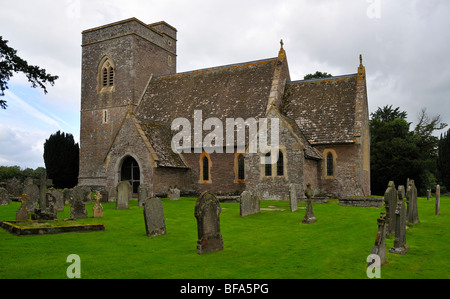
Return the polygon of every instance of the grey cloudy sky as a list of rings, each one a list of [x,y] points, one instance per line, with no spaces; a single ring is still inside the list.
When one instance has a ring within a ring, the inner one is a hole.
[[[15,75],[9,83],[9,88],[4,99],[8,101],[8,110],[0,110],[0,165],[16,165],[34,168],[44,165],[42,156],[44,140],[58,130],[73,134],[79,141],[79,123],[81,72],[81,31],[135,16],[146,24],[163,20],[178,29],[177,68],[178,72],[272,57],[276,56],[280,47],[279,40],[283,39],[292,79],[299,80],[306,74],[321,71],[337,75],[356,73],[359,62],[359,54],[363,54],[363,63],[366,67],[370,113],[388,104],[407,111],[409,121],[414,123],[421,108],[426,107],[430,115],[440,114],[444,122],[450,123],[450,73],[448,53],[450,41],[448,31],[449,26],[450,0],[291,0],[279,1],[257,0],[189,0],[106,1],[98,0],[0,0],[0,33],[19,54],[31,64],[35,64],[60,77],[45,96],[41,90],[30,88],[24,76]]]

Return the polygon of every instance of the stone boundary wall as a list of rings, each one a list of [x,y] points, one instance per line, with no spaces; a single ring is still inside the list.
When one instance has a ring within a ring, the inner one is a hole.
[[[345,197],[347,198],[343,198],[339,199],[339,205],[344,206],[366,207],[379,207],[383,205],[385,200],[381,197],[377,198],[371,197]]]

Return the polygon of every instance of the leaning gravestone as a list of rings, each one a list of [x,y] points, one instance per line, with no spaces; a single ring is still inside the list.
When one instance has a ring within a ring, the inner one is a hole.
[[[216,196],[208,191],[206,191],[201,194],[196,203],[195,210],[195,216],[197,220],[198,237],[197,244],[197,253],[201,254],[220,251],[223,250],[223,239],[220,230],[220,217],[221,209],[219,201]]]
[[[397,254],[404,254],[409,251],[409,247],[406,243],[406,212],[405,205],[401,191],[399,189],[398,194],[398,202],[397,207],[395,211],[396,221],[395,237],[394,242],[394,247],[390,248],[389,252]]]
[[[417,205],[417,189],[415,186],[414,180],[408,180],[407,193],[406,191],[407,203],[408,203],[407,208],[407,221],[412,224],[415,224],[419,222],[418,210]]]
[[[435,211],[435,215],[439,215],[440,213],[440,185],[437,185],[436,188],[436,194]]]
[[[395,212],[397,205],[397,200],[398,194],[393,181],[389,181],[388,186],[384,194],[384,198],[386,214],[386,232],[389,236],[395,233],[395,220],[396,222]]]
[[[381,265],[385,264],[386,260],[386,249],[385,238],[386,234],[385,225],[385,218],[386,214],[385,213],[381,213],[379,218],[377,219],[378,229],[378,230],[374,246],[373,247],[371,253],[379,256]]]
[[[147,198],[143,204],[143,208],[145,224],[146,232],[147,236],[153,237],[166,234],[165,220],[164,218],[163,205],[161,199],[157,198]]]
[[[5,188],[1,187],[0,188],[0,206],[5,205],[9,205],[10,203],[9,195],[7,190]]]
[[[313,193],[313,191],[309,182],[307,185],[307,189],[305,190],[305,194],[307,198],[307,205],[305,215],[303,221],[302,219],[302,223],[307,224],[313,223],[317,221],[317,220],[314,214],[311,200]]]
[[[22,193],[27,195],[30,199],[27,203],[27,208],[29,212],[33,211],[38,208],[39,198],[39,187],[33,184],[33,179],[29,178],[25,180],[23,191]]]
[[[290,184],[289,187],[289,195],[290,211],[293,212],[297,210],[298,208],[298,204],[296,192],[295,184]]]
[[[71,207],[70,212],[70,217],[76,219],[87,218],[88,216],[84,201],[87,195],[87,192],[91,193],[85,189],[81,187],[77,186],[77,187],[73,188],[72,195]]]
[[[138,188],[138,206],[142,208],[144,203],[148,197],[148,190],[146,186],[142,184],[140,184]]]
[[[180,190],[176,188],[171,188],[170,187],[168,196],[170,200],[179,200],[180,198]]]
[[[116,204],[116,209],[128,209],[129,207],[130,194],[131,190],[131,186],[129,182],[127,181],[123,181],[118,184],[117,188],[118,194]]]
[[[244,217],[249,215],[256,214],[260,212],[260,199],[258,194],[256,191],[252,192],[248,191],[243,191],[240,197],[240,217]]]
[[[27,208],[27,203],[30,199],[29,198],[26,194],[22,194],[21,198],[20,199],[21,203],[21,207],[19,209],[16,213],[16,221],[22,221],[29,220],[30,218],[30,214]]]

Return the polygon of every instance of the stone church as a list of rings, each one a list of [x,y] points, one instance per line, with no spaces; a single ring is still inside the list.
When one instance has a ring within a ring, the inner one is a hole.
[[[111,190],[121,181],[130,181],[134,194],[141,183],[149,189],[149,195],[164,196],[172,186],[180,189],[182,194],[198,194],[206,190],[222,195],[238,195],[245,190],[257,190],[263,199],[288,200],[290,184],[294,184],[298,197],[302,197],[307,184],[311,183],[316,196],[348,197],[370,195],[370,146],[368,105],[365,70],[361,59],[356,73],[328,78],[296,81],[290,78],[287,56],[282,43],[277,57],[178,73],[176,69],[177,57],[176,50],[177,30],[165,22],[146,24],[134,17],[122,21],[83,31],[82,44],[81,121],[79,186],[89,186],[95,190]],[[185,118],[193,123],[194,112],[201,110],[203,119],[216,118],[224,122],[228,118],[256,119],[277,118],[279,125],[279,140],[277,148],[267,152],[249,152],[247,137],[245,150],[238,150],[238,144],[232,144],[233,152],[218,150],[213,152],[191,148],[180,153],[172,149],[171,142],[176,132],[170,126],[176,118]],[[275,152],[279,155],[276,161],[266,158]]]

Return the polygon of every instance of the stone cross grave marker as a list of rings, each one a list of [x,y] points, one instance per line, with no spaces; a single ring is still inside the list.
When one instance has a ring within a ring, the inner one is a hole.
[[[102,198],[102,197],[101,193],[97,191],[95,197],[94,197],[96,201],[93,207],[93,217],[96,218],[102,218],[103,216],[103,208],[100,202],[100,201]]]
[[[379,256],[381,265],[385,264],[386,260],[386,243],[385,245],[386,229],[385,231],[386,218],[385,220],[386,214],[384,213],[380,213],[380,217],[377,220],[378,227],[378,231],[376,237],[375,243],[372,249],[371,254],[374,254]]]
[[[409,247],[406,243],[406,214],[405,203],[403,199],[401,191],[398,191],[398,203],[395,211],[396,223],[394,245],[393,247],[389,249],[389,252],[397,254],[404,254],[409,251]]]
[[[220,230],[220,217],[221,209],[219,201],[216,196],[208,191],[204,191],[197,200],[195,208],[195,216],[197,220],[198,239],[197,242],[197,253],[201,254],[220,251],[223,250],[223,239]]]
[[[129,207],[129,200],[132,198],[130,197],[131,191],[131,186],[129,182],[127,181],[123,181],[118,184],[117,188],[118,194],[116,204],[116,209],[128,209]]]
[[[240,197],[240,217],[244,217],[249,215],[256,214],[260,212],[260,200],[259,195],[256,191],[252,192],[248,191],[243,191]]]
[[[29,212],[31,212],[38,208],[39,200],[39,187],[34,184],[33,183],[33,179],[29,178],[27,178],[24,183],[24,185],[22,193],[27,195],[30,198],[27,202],[27,208]]]
[[[162,200],[158,198],[147,198],[144,202],[143,207],[144,217],[146,232],[147,236],[154,237],[154,236],[165,235],[166,231],[164,215]]]
[[[388,186],[385,192],[384,197],[385,206],[386,214],[385,221],[386,219],[386,231],[388,235],[391,235],[395,233],[395,220],[396,222],[395,212],[397,205],[397,200],[398,194],[393,181],[389,181]]]
[[[76,219],[87,218],[88,216],[85,204],[84,202],[86,197],[90,191],[89,191],[82,187],[77,186],[73,188],[71,204],[70,217]]]
[[[411,223],[411,224],[415,224],[419,222],[418,210],[417,205],[417,189],[415,185],[414,180],[408,180],[407,193],[406,191],[407,203],[407,221]]]
[[[298,208],[298,204],[296,191],[295,184],[290,184],[289,187],[289,195],[290,211],[293,212],[297,210]]]
[[[21,205],[21,206],[16,213],[16,220],[18,221],[22,221],[29,220],[30,218],[30,214],[27,208],[27,204],[30,199],[27,194],[22,194],[21,199],[20,197]]]
[[[313,223],[317,221],[313,211],[312,203],[311,199],[313,194],[313,191],[309,182],[307,185],[307,189],[305,190],[305,194],[307,198],[307,205],[305,215],[303,221],[302,219],[302,223],[307,224]]]
[[[437,185],[436,188],[436,194],[435,211],[435,215],[439,215],[440,213],[440,185]]]
[[[53,184],[51,179],[47,179],[46,173],[42,173],[40,177],[40,179],[34,180],[33,183],[39,187],[39,206],[41,209],[45,209],[46,203],[46,198],[47,188]]]

